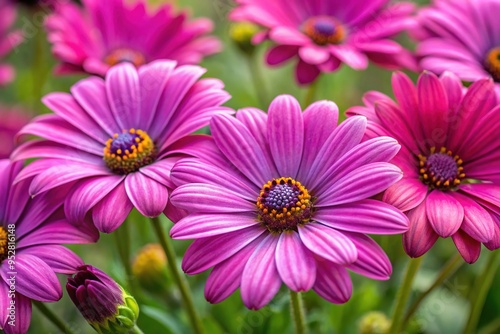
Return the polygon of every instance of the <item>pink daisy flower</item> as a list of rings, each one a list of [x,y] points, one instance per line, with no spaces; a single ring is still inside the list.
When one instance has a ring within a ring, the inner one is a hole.
[[[293,1],[236,0],[240,5],[231,13],[230,18],[237,21],[250,21],[266,28],[264,35],[258,35],[254,42],[259,43],[267,38],[277,44],[267,53],[267,64],[278,65],[292,58],[297,58],[296,75],[297,80],[301,85],[313,82],[321,72],[333,72],[343,63],[357,70],[367,69],[369,59],[381,66],[392,69],[404,67],[415,68],[414,60],[408,51],[391,39],[393,37],[411,26],[410,14],[414,11],[414,5],[406,2],[388,5],[389,0],[380,0],[366,1],[362,0],[344,1],[321,0],[315,1],[291,0]]]
[[[404,177],[385,192],[383,200],[406,212],[410,221],[409,231],[403,236],[404,249],[412,257],[419,257],[428,251],[439,237],[451,237],[465,261],[472,263],[479,258],[482,243],[490,250],[500,248],[500,142],[497,135],[500,131],[500,107],[495,96],[493,82],[486,78],[473,84],[466,92],[460,80],[453,74],[446,72],[439,78],[430,72],[424,72],[419,79],[416,87],[406,75],[397,72],[393,77],[393,87],[397,102],[378,92],[369,92],[364,96],[365,107],[355,107],[348,110],[349,115],[365,115],[369,120],[368,138],[386,134],[398,140],[403,146],[393,162],[403,170]]]
[[[61,208],[64,198],[64,192],[51,192],[46,195],[31,200],[28,192],[29,182],[25,181],[13,184],[14,180],[22,168],[22,162],[14,163],[4,158],[0,163],[0,269],[1,273],[0,286],[0,327],[6,334],[17,333],[26,333],[30,325],[31,315],[31,300],[46,302],[56,302],[62,297],[62,288],[55,273],[72,274],[84,263],[77,255],[60,244],[78,244],[95,242],[98,238],[98,231],[92,226],[87,224],[78,226],[68,223],[65,219]],[[15,317],[11,316],[10,310],[11,301],[15,301]],[[16,290],[11,290],[14,285]]]
[[[30,118],[25,111],[21,110],[17,108],[9,108],[0,106],[0,143],[3,143],[0,146],[0,159],[8,158],[14,149],[16,145],[15,140],[15,136],[30,120]]]
[[[21,43],[22,39],[21,31],[10,32],[10,29],[16,19],[16,12],[14,6],[11,5],[2,1],[0,4],[0,17],[2,18],[0,21],[0,60],[12,51],[17,46]],[[6,84],[12,81],[15,73],[13,67],[10,65],[0,63],[0,85]]]
[[[401,178],[401,170],[389,162],[400,148],[393,138],[382,137],[361,143],[367,122],[365,117],[354,117],[337,126],[338,108],[333,102],[323,101],[313,104],[302,113],[298,101],[292,97],[283,95],[276,98],[269,107],[269,115],[260,110],[251,108],[238,111],[236,118],[224,115],[214,117],[210,123],[216,148],[211,163],[191,158],[179,161],[172,170],[172,179],[179,186],[172,193],[171,200],[174,205],[189,211],[190,215],[177,222],[170,231],[173,239],[196,239],[186,251],[182,265],[184,271],[189,274],[196,274],[213,267],[206,284],[205,295],[209,303],[221,302],[240,287],[244,304],[251,309],[259,309],[268,303],[277,292],[283,282],[293,291],[307,291],[311,289],[330,302],[343,304],[351,297],[352,285],[347,269],[374,279],[388,279],[392,269],[388,258],[383,251],[366,233],[381,234],[404,233],[407,229],[407,217],[392,206],[369,198],[381,192]]]
[[[110,233],[121,225],[134,206],[143,216],[156,217],[166,210],[167,216],[175,220],[174,212],[167,206],[169,190],[173,185],[170,179],[170,169],[182,154],[203,155],[208,136],[189,134],[207,125],[212,115],[231,113],[231,109],[219,106],[229,99],[229,94],[223,90],[222,81],[214,79],[199,79],[206,72],[203,68],[191,65],[177,66],[175,61],[157,61],[137,69],[132,64],[120,64],[111,69],[104,80],[98,77],[85,78],[71,88],[71,93],[51,93],[42,100],[56,114],[39,116],[19,132],[21,136],[28,134],[44,138],[23,144],[12,155],[13,159],[43,158],[27,166],[20,178],[35,176],[30,186],[30,194],[35,196],[70,182],[76,182],[67,196],[65,210],[69,221],[80,222],[90,211],[95,224],[100,231]]]
[[[472,82],[487,77],[494,78],[496,94],[500,97],[500,23],[497,16],[500,11],[500,1],[496,0],[435,0],[432,6],[421,9],[418,15],[418,27],[412,32],[418,40],[417,52],[421,68],[440,74],[447,70],[453,71],[462,80]]]
[[[152,13],[147,11],[145,0],[136,0],[131,5],[128,1],[120,0],[83,0],[83,8],[70,3],[63,4],[57,7],[54,13],[47,18],[46,24],[49,40],[53,45],[53,52],[56,58],[62,62],[55,72],[61,74],[65,73],[84,72],[104,76],[110,67],[121,62],[129,62],[138,66],[160,59],[176,60],[180,64],[197,64],[206,56],[220,51],[221,45],[216,37],[204,36],[213,30],[213,23],[207,19],[198,19],[187,23],[187,13],[174,14],[171,4],[165,4]]]

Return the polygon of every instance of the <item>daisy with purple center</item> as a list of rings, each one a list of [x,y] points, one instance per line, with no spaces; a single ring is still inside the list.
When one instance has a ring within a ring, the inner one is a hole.
[[[89,212],[97,228],[102,232],[110,233],[120,226],[134,207],[144,216],[156,217],[166,210],[167,215],[174,221],[178,211],[167,205],[169,190],[173,185],[170,179],[170,169],[181,155],[202,155],[209,136],[189,134],[207,125],[212,115],[232,113],[228,108],[219,106],[230,98],[219,79],[199,79],[206,72],[203,68],[191,65],[177,66],[175,61],[157,61],[137,69],[132,64],[123,64],[113,67],[104,79],[93,77],[82,80],[71,88],[71,93],[51,93],[42,100],[56,114],[39,116],[20,131],[20,135],[33,135],[43,138],[22,144],[12,155],[12,159],[42,158],[26,166],[19,179],[34,176],[29,193],[35,196],[76,181],[67,196],[65,210],[69,221],[81,222]]]
[[[462,257],[469,263],[475,262],[480,255],[481,243],[491,250],[500,248],[500,142],[497,138],[500,131],[500,107],[495,95],[493,82],[489,79],[478,80],[466,90],[457,76],[448,72],[439,77],[429,72],[424,72],[420,76],[416,87],[406,75],[397,72],[393,77],[393,87],[397,102],[378,92],[369,92],[364,96],[365,107],[355,107],[348,110],[349,115],[365,115],[369,120],[368,138],[383,135],[391,136],[401,142],[402,148],[393,162],[403,170],[404,177],[385,192],[383,200],[406,212],[410,221],[410,229],[403,237],[404,250],[412,257],[419,257],[428,251],[439,237],[451,237]]]
[[[53,54],[62,62],[56,70],[58,74],[82,72],[104,76],[111,66],[124,62],[128,62],[138,66],[160,59],[176,60],[180,64],[198,64],[204,57],[221,51],[221,44],[217,38],[205,35],[212,31],[213,23],[207,19],[199,19],[188,22],[186,13],[175,14],[172,5],[166,3],[154,11],[148,7],[145,0],[136,0],[132,2],[121,0],[82,0],[83,8],[71,3],[67,3],[57,6],[55,12],[47,18],[46,25],[49,40],[53,45]]]
[[[10,32],[11,27],[14,23],[16,19],[16,11],[14,6],[3,1],[0,4],[0,18],[1,16],[0,25],[0,60],[11,52],[16,47],[22,42],[22,35],[20,31]],[[8,83],[12,81],[14,77],[14,68],[10,65],[0,63],[0,86]]]
[[[413,31],[414,36],[419,40],[417,51],[421,68],[440,74],[448,70],[452,71],[462,80],[471,82],[490,76],[495,82],[496,95],[500,97],[500,23],[497,16],[500,11],[500,0],[469,0],[465,1],[441,0],[433,2],[433,5],[420,10],[418,16],[418,26]]]
[[[333,72],[343,63],[357,70],[367,69],[369,60],[381,66],[392,69],[404,67],[415,68],[415,61],[409,52],[391,38],[413,25],[410,16],[414,9],[414,4],[403,2],[388,6],[389,0],[360,1],[333,1],[329,0],[311,1],[296,0],[290,1],[238,0],[239,6],[231,13],[230,18],[236,21],[248,21],[262,26],[267,30],[255,38],[254,42],[259,43],[267,38],[277,44],[267,53],[267,64],[278,65],[293,58],[297,58],[296,77],[299,84],[308,84],[314,81],[321,72]]]
[[[269,107],[269,115],[260,110],[251,108],[238,111],[236,118],[226,115],[218,115],[211,120],[211,128],[216,148],[210,162],[192,158],[180,160],[172,169],[172,179],[178,186],[171,195],[172,204],[191,213],[173,226],[171,236],[175,239],[196,239],[185,253],[182,266],[187,274],[196,274],[213,267],[205,288],[205,296],[210,303],[221,302],[240,287],[244,305],[251,309],[258,309],[266,305],[277,292],[283,282],[292,290],[298,292],[312,289],[329,302],[344,303],[350,298],[352,290],[351,281],[347,269],[374,279],[388,279],[391,273],[391,264],[382,249],[365,234],[393,234],[406,232],[408,223],[406,217],[392,206],[369,198],[381,192],[401,178],[401,171],[388,161],[398,152],[399,146],[395,140],[387,137],[376,138],[361,144],[367,122],[365,117],[355,117],[337,126],[338,110],[334,102],[324,101],[313,104],[302,113],[296,98],[284,95],[276,98]]]
[[[49,192],[46,196],[30,199],[28,190],[30,182],[26,180],[13,184],[14,180],[21,170],[22,162],[14,163],[3,158],[0,162],[0,274],[1,278],[0,288],[0,327],[6,334],[17,333],[26,333],[30,325],[31,315],[31,300],[46,302],[56,302],[62,297],[62,288],[55,273],[72,274],[84,263],[76,254],[60,244],[80,244],[96,242],[98,238],[98,232],[90,223],[77,226],[69,223],[65,219],[61,207],[64,200],[64,191]],[[11,301],[15,301],[15,318],[9,317]],[[10,297],[14,292],[15,296]]]

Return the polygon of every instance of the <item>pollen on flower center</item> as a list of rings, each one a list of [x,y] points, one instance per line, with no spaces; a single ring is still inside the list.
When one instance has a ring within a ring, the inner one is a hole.
[[[289,230],[296,230],[298,225],[308,223],[311,217],[313,206],[309,192],[301,183],[289,177],[281,177],[283,178],[274,179],[264,184],[256,203],[259,211],[258,217],[260,222],[271,232],[278,233]]]
[[[0,263],[7,258],[8,252],[8,233],[5,229],[4,227],[0,226]]]
[[[344,41],[345,35],[345,29],[339,21],[332,17],[326,16],[316,16],[308,19],[303,25],[303,32],[312,39],[312,41],[319,45],[335,44],[339,44]]]
[[[125,48],[120,48],[113,51],[105,57],[105,61],[107,64],[113,66],[120,63],[124,62],[128,62],[138,67],[145,64],[146,60],[143,54],[137,51]]]
[[[131,173],[146,165],[150,164],[154,161],[156,153],[155,145],[147,133],[141,130],[130,129],[129,131],[124,130],[121,134],[114,134],[113,137],[107,140],[104,150],[104,160],[109,169],[115,173],[122,175]]]
[[[458,186],[465,177],[462,159],[457,155],[454,156],[451,151],[442,146],[439,151],[434,147],[432,147],[429,156],[419,155],[419,170],[420,178],[424,184],[426,184],[432,189],[437,188],[443,190],[448,190]]]
[[[495,81],[500,82],[500,47],[496,47],[492,49],[491,49],[488,54],[485,62],[485,66],[488,71],[492,76]]]

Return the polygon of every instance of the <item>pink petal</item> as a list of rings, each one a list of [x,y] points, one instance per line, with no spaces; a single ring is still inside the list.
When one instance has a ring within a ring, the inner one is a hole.
[[[92,216],[93,222],[98,230],[104,233],[110,233],[117,229],[125,220],[128,216],[133,207],[132,203],[129,199],[126,192],[124,183],[122,182],[110,192],[98,203],[94,207],[92,211]]]
[[[347,268],[361,275],[378,280],[385,280],[389,279],[392,272],[392,268],[390,260],[382,248],[372,239],[366,235],[355,233],[348,233],[347,236],[352,240],[356,247],[358,252],[358,259],[353,263],[347,266]]]
[[[331,56],[330,52],[326,48],[313,45],[308,45],[300,48],[299,53],[300,58],[305,62],[312,65],[319,65],[326,62]]]
[[[314,291],[323,298],[331,303],[340,304],[346,303],[350,298],[352,294],[352,282],[348,273],[347,270],[340,266],[323,259],[317,259],[317,276],[315,284],[313,288]]]
[[[400,210],[404,212],[408,211],[414,208],[424,201],[427,195],[428,187],[425,185],[418,179],[407,177],[403,177],[403,178],[391,186],[384,192],[383,201],[396,207]]]
[[[5,334],[23,334],[27,333],[29,328],[32,314],[32,304],[31,299],[21,294],[16,292],[14,299],[16,303],[16,326],[11,326],[7,321],[3,329]]]
[[[428,196],[426,200],[426,209],[428,221],[439,236],[445,238],[455,234],[461,226],[464,219],[464,209],[458,200],[448,194],[438,190],[433,190]]]
[[[347,265],[356,261],[357,257],[357,251],[353,242],[342,233],[332,228],[314,222],[299,226],[298,232],[299,231],[300,238],[306,247],[315,254],[337,264]]]
[[[127,174],[124,182],[127,195],[130,200],[137,210],[143,215],[147,217],[157,217],[162,213],[166,206],[168,199],[168,191],[165,186],[138,172]]]
[[[458,230],[452,237],[452,239],[456,246],[463,259],[470,264],[476,262],[480,255],[481,249],[481,243],[474,239],[470,237],[467,233],[462,230]]]
[[[298,47],[294,46],[283,45],[279,45],[274,47],[269,50],[266,56],[266,60],[268,64],[272,66],[274,65],[278,65],[290,59],[296,55],[298,51]]]
[[[407,213],[410,222],[409,229],[403,236],[403,247],[408,255],[413,258],[419,257],[426,253],[434,244],[437,240],[438,236],[434,231],[427,219],[425,201],[418,206]]]
[[[241,294],[243,302],[247,308],[254,310],[259,309],[268,304],[278,291],[282,282],[276,267],[275,258],[276,249],[278,241],[278,237],[270,233],[257,247],[248,260],[243,271],[241,283]]]
[[[314,284],[316,277],[316,265],[315,260],[311,252],[303,245],[298,233],[294,232],[282,232],[277,245],[275,259],[278,272],[283,282],[292,290],[297,292],[301,292],[310,290]]]
[[[461,228],[464,232],[474,239],[482,243],[490,241],[494,235],[494,226],[495,224],[491,216],[486,209],[468,197],[454,191],[452,194],[456,200],[460,202],[463,207],[465,215]]]
[[[79,258],[77,254],[63,246],[57,245],[41,245],[37,246],[33,246],[22,250],[22,254],[29,254],[33,255],[37,257],[46,263],[53,271],[57,273],[70,275],[75,273],[77,271],[77,267],[84,265],[84,262]]]

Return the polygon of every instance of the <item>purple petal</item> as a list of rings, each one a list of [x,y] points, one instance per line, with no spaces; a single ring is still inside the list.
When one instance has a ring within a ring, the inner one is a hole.
[[[323,207],[343,204],[369,198],[382,192],[390,186],[402,178],[402,173],[400,169],[391,163],[381,162],[377,162],[368,164],[358,168],[334,183],[320,196],[315,204],[316,207]]]
[[[229,213],[234,212],[250,212],[255,211],[256,208],[255,203],[242,198],[239,194],[231,191],[222,186],[207,184],[194,183],[196,184],[187,184],[179,187],[174,190],[171,196],[171,200],[174,205],[180,208],[193,212],[216,212],[220,213],[225,212]]]
[[[419,179],[404,177],[403,178],[391,186],[384,192],[383,201],[394,206],[400,210],[405,212],[414,208],[424,201],[427,195],[428,186],[424,185]]]
[[[168,190],[165,186],[150,178],[138,172],[135,172],[127,175],[125,179],[125,189],[128,197],[137,210],[143,215],[147,217],[157,217],[162,213],[166,206],[168,199]]]
[[[125,220],[128,216],[133,207],[132,203],[129,199],[126,192],[124,183],[121,183],[117,186],[103,198],[100,202],[96,204],[92,210],[92,216],[93,222],[98,230],[104,233],[110,233],[117,229]]]
[[[455,234],[461,226],[464,219],[464,209],[458,200],[449,195],[438,190],[433,190],[428,196],[426,200],[426,209],[428,221],[439,236],[445,238]]]
[[[272,48],[267,52],[266,57],[267,64],[272,66],[279,65],[297,55],[298,49],[299,49],[297,46],[279,45]]]
[[[324,299],[332,303],[338,304],[342,304],[348,301],[352,294],[352,282],[346,269],[340,266],[321,258],[317,260],[317,278],[313,290]]]
[[[357,257],[357,251],[353,242],[342,233],[334,229],[321,224],[312,222],[299,227],[298,231],[299,231],[300,238],[306,247],[315,254],[337,264],[347,265],[356,261]]]
[[[133,65],[128,63],[123,63],[111,68],[106,75],[106,91],[110,107],[115,119],[122,130],[126,130],[137,127],[140,123],[140,119],[142,116],[140,112],[141,108],[141,101],[139,77],[137,71]]]
[[[426,253],[434,244],[438,238],[438,236],[434,231],[427,219],[425,201],[418,206],[407,213],[410,223],[408,232],[403,235],[403,245],[406,253],[413,258],[419,257]]]
[[[161,160],[156,161],[152,164],[143,167],[139,169],[139,172],[156,181],[161,184],[170,189],[175,188],[175,185],[171,179],[171,171],[174,165],[179,159],[179,157],[171,157],[169,158],[165,158]]]
[[[15,276],[15,286],[17,292],[31,299],[44,302],[51,302],[58,301],[62,296],[62,290],[57,277],[53,270],[46,263],[36,256],[28,254],[22,254],[18,253],[16,256],[15,270],[16,274],[13,274],[6,262],[2,265],[0,273],[4,281],[8,284],[10,278]]]
[[[75,273],[77,271],[77,267],[84,265],[84,262],[79,258],[77,254],[63,246],[57,245],[41,245],[37,246],[33,246],[22,250],[19,254],[28,254],[33,255],[37,257],[46,263],[53,271],[57,273],[70,275]]]
[[[93,243],[97,241],[99,237],[98,231],[94,228],[83,225],[79,225],[79,226],[71,224],[65,221],[59,220],[39,226],[36,231],[25,236],[19,240],[17,245],[19,249],[36,245],[45,244],[82,244]]]
[[[246,127],[240,121],[228,116],[217,116],[212,119],[210,127],[215,141],[219,149],[223,152],[227,159],[231,161],[240,171],[260,188],[264,184],[273,178],[273,170],[269,165],[264,153],[255,139]]]
[[[170,234],[174,239],[194,239],[214,236],[239,230],[258,224],[256,213],[203,214],[197,214],[195,213],[183,218],[172,227]]]
[[[271,151],[273,157],[280,175],[295,178],[297,174],[301,161],[304,142],[304,124],[300,105],[296,99],[288,95],[281,95],[274,99],[269,107],[268,126],[268,139]]]
[[[182,269],[188,274],[196,274],[204,271],[216,265],[229,258],[268,230],[259,226],[253,226],[248,228],[212,237],[204,238],[195,240],[187,249],[183,258]]]
[[[318,77],[321,73],[320,69],[315,65],[311,65],[307,63],[300,59],[299,60],[296,69],[295,74],[297,82],[301,85],[312,84]]]
[[[241,294],[243,302],[248,309],[256,310],[261,308],[269,303],[278,291],[282,282],[276,267],[275,257],[278,240],[277,236],[269,234],[257,247],[248,260],[243,271],[241,282]]]
[[[303,116],[304,122],[304,133],[306,137],[304,139],[307,144],[307,149],[303,150],[302,162],[296,179],[303,180],[306,184],[308,173],[321,148],[324,144],[332,132],[334,132],[337,126],[339,113],[337,105],[333,102],[329,101],[320,101],[310,105],[304,112]]]
[[[125,176],[110,175],[105,177],[99,177],[89,178],[81,181],[74,186],[72,191],[66,199],[64,208],[66,216],[70,222],[78,224],[84,221],[86,214],[100,201],[122,182]]]
[[[16,323],[15,321],[16,326],[12,326],[6,321],[5,325],[3,329],[5,334],[23,334],[27,333],[29,328],[32,314],[32,306],[31,299],[21,294],[16,292],[14,299],[15,299],[16,304]]]
[[[211,303],[218,303],[224,300],[236,290],[240,285],[244,268],[250,257],[263,239],[262,236],[249,244],[231,257],[215,266],[209,276],[206,282],[204,294],[206,299]]]
[[[394,207],[385,203],[378,201],[369,199],[365,199],[357,202],[331,207],[322,208],[315,212],[313,218],[317,221],[332,228],[350,232],[364,233],[369,234],[399,234],[407,231],[409,222],[405,215]]]
[[[282,280],[290,289],[297,292],[301,292],[310,290],[314,284],[316,277],[316,265],[315,260],[311,252],[303,245],[298,233],[291,231],[293,232],[285,232],[281,233],[277,246],[275,259],[277,269]]]
[[[382,248],[372,239],[366,235],[355,233],[347,233],[346,235],[352,240],[356,247],[358,252],[358,259],[353,263],[347,266],[347,268],[361,275],[378,280],[385,280],[389,279],[392,272],[392,268],[390,260]]]
[[[451,237],[463,259],[470,264],[476,262],[480,255],[481,249],[481,243],[471,237],[465,232],[463,230],[459,230]]]
[[[495,223],[486,209],[468,197],[456,192],[451,193],[455,199],[458,200],[463,207],[465,216],[461,228],[464,232],[474,239],[482,243],[490,241],[494,235],[494,227]]]

